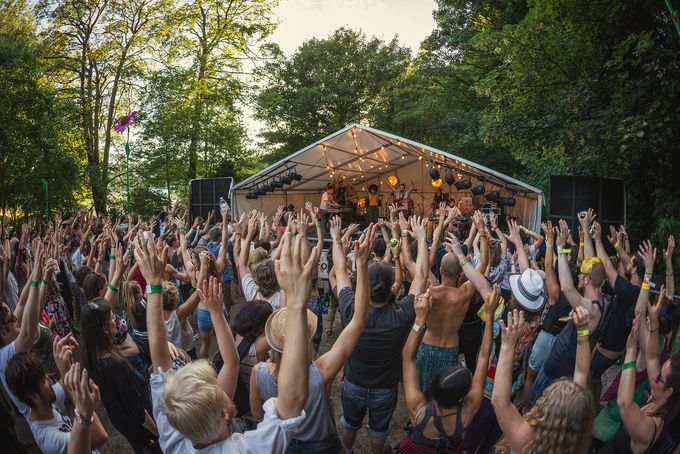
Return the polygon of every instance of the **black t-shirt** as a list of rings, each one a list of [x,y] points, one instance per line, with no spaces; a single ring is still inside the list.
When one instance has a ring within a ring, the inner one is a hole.
[[[600,344],[605,349],[617,352],[625,349],[626,342],[635,316],[635,306],[637,302],[640,291],[640,287],[634,285],[620,276],[617,276],[613,291],[607,282],[603,292],[608,293],[612,296],[611,302],[601,323],[601,331]]]
[[[149,415],[153,415],[151,400],[150,386],[146,379],[138,372],[127,364],[125,360],[108,357],[101,359],[102,367],[102,378],[99,384],[102,402],[113,425],[131,444],[138,446],[147,446],[153,441],[158,441],[157,437],[143,427],[145,416],[145,409]]]
[[[577,341],[577,331],[573,321],[569,321],[565,327],[556,337],[549,356],[544,365],[544,372],[550,377],[554,379],[573,375],[575,368]],[[590,341],[596,340],[598,334],[598,330],[594,330],[590,335]],[[593,304],[600,306],[600,310],[602,311],[599,301],[593,301]]]
[[[568,301],[561,291],[558,300],[553,304],[547,306],[541,325],[542,330],[554,335],[559,334],[567,322],[560,322],[559,319],[568,315],[571,311],[571,307]]]
[[[402,370],[402,348],[405,341],[415,320],[414,301],[414,296],[409,294],[394,304],[387,304],[381,307],[370,307],[368,319],[364,330],[353,353],[349,358],[344,368],[344,372],[347,379],[354,384],[368,388],[391,388],[397,385],[401,378]],[[339,309],[342,321],[346,327],[354,315],[354,306],[355,292],[347,287],[340,290],[339,297]]]

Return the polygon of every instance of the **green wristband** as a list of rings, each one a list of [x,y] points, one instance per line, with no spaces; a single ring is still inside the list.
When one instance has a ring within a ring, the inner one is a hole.
[[[635,368],[636,364],[636,361],[631,361],[627,363],[624,363],[622,366],[622,370],[630,369],[631,368]]]
[[[39,288],[39,284],[35,280],[31,280],[31,284],[30,285],[36,288]]]
[[[118,291],[118,288],[117,288],[113,285],[109,283],[107,287],[107,288],[111,290],[115,293],[119,292]]]
[[[179,226],[178,229],[180,231],[185,231],[185,227],[181,226]]]
[[[41,283],[46,284],[49,282],[44,278],[42,278],[41,281]]]
[[[163,290],[163,285],[161,284],[150,284],[148,285],[147,286],[147,294],[161,294]]]
[[[109,255],[108,258],[110,260],[115,260],[115,255]]]

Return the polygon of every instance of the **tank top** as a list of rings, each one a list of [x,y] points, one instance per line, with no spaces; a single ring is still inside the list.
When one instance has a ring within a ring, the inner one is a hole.
[[[249,389],[250,379],[251,373],[253,368],[258,364],[255,343],[252,343],[247,354],[243,358],[240,363],[239,372],[239,377],[243,384]],[[241,342],[242,342],[246,339],[242,339]]]
[[[316,364],[312,362],[309,368],[309,394],[304,407],[306,416],[299,428],[294,438],[300,441],[317,441],[325,439],[336,433],[334,415],[329,398],[326,393],[324,380]],[[269,363],[261,362],[255,367],[257,385],[263,401],[278,395],[278,385],[269,372]]]
[[[599,449],[598,454],[632,454],[631,443],[630,437],[624,425],[622,424],[612,438],[603,446]],[[652,439],[656,438],[657,427],[654,423],[654,434]],[[644,453],[649,453],[652,443],[650,444]]]
[[[421,422],[414,426],[411,433],[404,439],[400,446],[399,452],[407,454],[428,453],[463,453],[463,439],[465,430],[462,423],[462,413],[465,405],[457,406],[456,421],[456,425],[453,434],[448,435],[443,426],[441,416],[436,414],[435,401],[429,401],[423,405],[416,416],[416,420],[421,412],[425,409],[425,414]],[[433,418],[434,425],[438,433],[437,438],[431,438],[424,435],[423,432],[431,418]]]
[[[187,328],[183,328],[175,310],[173,311],[169,319],[165,321],[168,341],[178,348],[180,348],[188,352],[194,348],[193,335],[193,329],[187,321],[185,324]]]

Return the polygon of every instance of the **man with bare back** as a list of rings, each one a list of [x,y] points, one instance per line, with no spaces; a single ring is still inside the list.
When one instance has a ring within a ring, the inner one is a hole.
[[[432,298],[432,307],[428,315],[425,326],[420,327],[416,330],[425,329],[424,337],[417,354],[416,362],[419,378],[419,382],[423,392],[428,389],[431,380],[439,370],[457,365],[459,353],[459,339],[458,332],[468,309],[470,302],[476,291],[475,287],[469,282],[460,283],[462,276],[462,265],[452,252],[447,252],[442,259],[440,267],[441,283],[430,272],[430,294]],[[479,232],[480,252],[480,259],[477,268],[484,275],[488,264],[488,235],[483,217],[479,212],[474,215],[473,220]]]

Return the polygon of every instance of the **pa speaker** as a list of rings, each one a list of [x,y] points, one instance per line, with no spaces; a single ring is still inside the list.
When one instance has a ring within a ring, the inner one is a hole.
[[[206,219],[210,211],[213,210],[213,222],[217,222],[221,221],[221,217],[219,205],[219,200],[221,196],[230,204],[230,190],[233,183],[233,178],[229,177],[224,177],[220,178],[215,178],[195,179],[190,181],[189,200],[190,223],[198,216]]]

